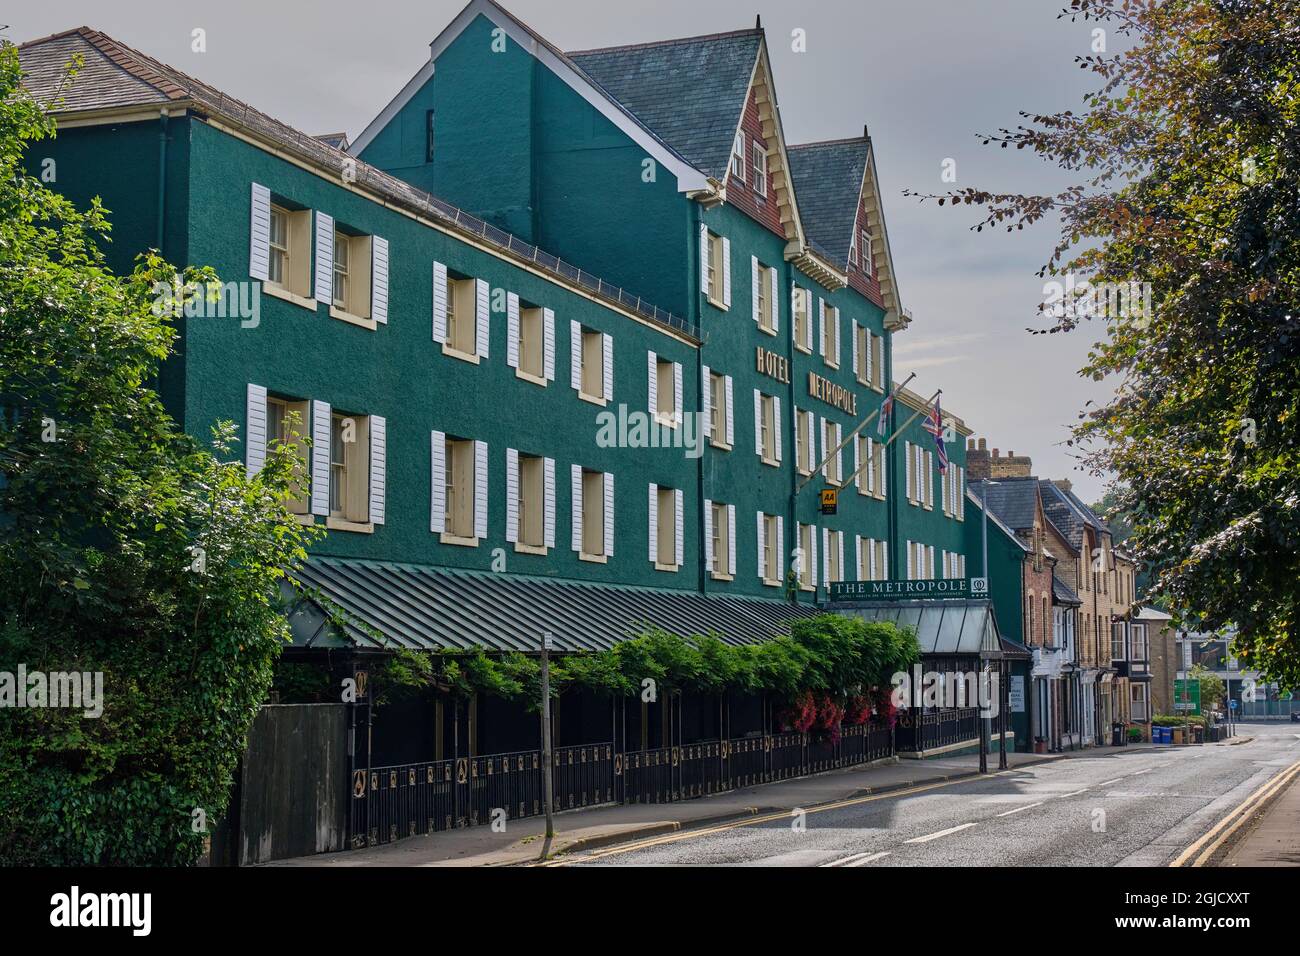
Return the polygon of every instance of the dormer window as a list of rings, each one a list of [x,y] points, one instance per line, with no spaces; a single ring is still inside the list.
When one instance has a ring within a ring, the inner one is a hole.
[[[731,173],[739,182],[745,182],[745,170],[744,141],[743,133],[738,132],[733,143],[733,150],[731,158]]]
[[[761,197],[767,197],[767,176],[768,172],[767,153],[765,145],[756,141],[753,146],[753,168],[754,172],[753,187],[756,194]]]

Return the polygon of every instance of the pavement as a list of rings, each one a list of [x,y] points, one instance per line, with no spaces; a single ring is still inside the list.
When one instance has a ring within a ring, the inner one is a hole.
[[[739,789],[715,796],[664,804],[611,805],[556,814],[556,836],[547,848],[544,818],[530,817],[507,822],[505,832],[494,832],[490,826],[465,827],[402,840],[383,846],[276,861],[265,866],[353,867],[358,866],[501,866],[527,864],[559,854],[579,853],[616,844],[777,813],[786,815],[800,809],[978,776],[978,754],[920,761],[898,760]],[[1007,754],[1012,769],[1063,759],[1063,755]],[[997,748],[989,756],[990,771],[998,769]],[[1152,745],[1135,745],[1118,750],[1136,752]]]
[[[1226,867],[1263,867],[1300,866],[1300,786],[1296,785],[1297,776],[1284,788],[1279,796],[1265,807],[1246,828],[1244,834],[1232,846],[1219,865]]]

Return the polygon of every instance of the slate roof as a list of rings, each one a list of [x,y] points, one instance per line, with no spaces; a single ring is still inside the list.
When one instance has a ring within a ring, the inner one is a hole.
[[[313,557],[294,573],[305,589],[289,615],[295,648],[345,646],[376,650],[394,645],[409,649],[462,651],[479,648],[494,652],[536,651],[542,632],[551,631],[558,651],[602,650],[640,633],[651,623],[684,638],[711,633],[732,645],[755,643],[789,631],[790,620],[822,613],[815,606],[768,599],[701,595],[696,592],[646,588],[395,563]],[[330,627],[333,609],[342,613],[342,635]]]
[[[991,514],[997,516],[1008,526],[1018,531],[1033,528],[1038,499],[1038,480],[1034,478],[1000,478],[990,482],[987,489]],[[984,484],[978,481],[971,481],[968,486],[978,499],[982,500]]]
[[[1082,602],[1075,591],[1058,577],[1053,574],[1053,593],[1054,603],[1059,604],[1073,606],[1081,606]]]
[[[762,41],[762,30],[752,29],[735,32],[573,52],[566,54],[597,86],[700,171],[720,181],[726,176],[733,144]]]
[[[204,115],[214,116],[267,140],[311,164],[342,177],[346,165],[350,182],[379,194],[397,206],[479,240],[554,275],[624,309],[698,340],[698,330],[686,321],[596,277],[366,163],[319,138],[308,135],[207,84],[91,28],[84,26],[20,44],[19,53],[26,88],[53,113],[159,106],[173,102]],[[70,88],[64,83],[67,63],[78,54],[85,63]]]
[[[841,268],[847,268],[850,245],[854,232],[858,202],[870,148],[870,140],[865,137],[787,146],[791,173],[807,238],[814,249]]]
[[[1086,506],[1080,508],[1074,496],[1069,495],[1049,480],[1043,478],[1039,483],[1045,515],[1066,541],[1077,551],[1082,550],[1084,529],[1090,526],[1097,530],[1103,530],[1104,526]]]
[[[998,515],[991,503],[988,513],[990,523],[1002,531],[1009,540],[1026,553],[1032,553],[1031,547],[1022,540]],[[977,485],[974,481],[967,486],[967,498],[974,506],[982,509],[982,503],[979,497],[975,492]]]

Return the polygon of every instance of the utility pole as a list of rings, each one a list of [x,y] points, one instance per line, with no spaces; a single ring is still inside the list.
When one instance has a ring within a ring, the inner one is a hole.
[[[553,809],[552,762],[552,743],[549,666],[549,652],[552,648],[553,640],[551,632],[543,632],[541,652],[542,740],[543,798],[546,821],[546,838],[550,841],[554,836]]]

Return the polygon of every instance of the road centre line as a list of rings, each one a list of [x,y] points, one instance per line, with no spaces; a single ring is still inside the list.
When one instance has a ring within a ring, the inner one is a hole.
[[[904,841],[905,844],[917,844],[929,842],[936,839],[959,832],[977,825],[974,821],[956,826],[920,837],[914,838]]]

